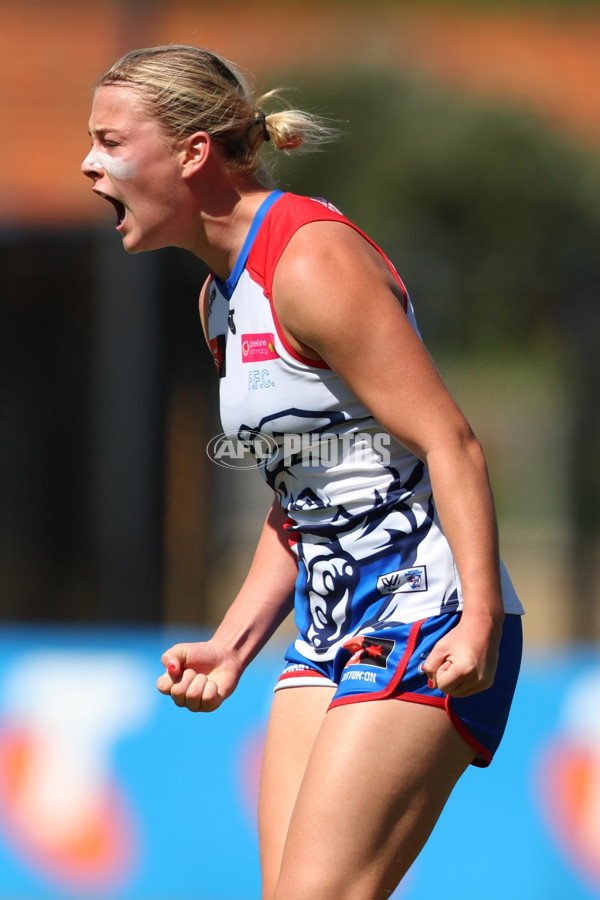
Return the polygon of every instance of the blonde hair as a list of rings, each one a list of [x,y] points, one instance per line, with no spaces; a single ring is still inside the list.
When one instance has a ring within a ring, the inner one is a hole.
[[[279,150],[316,149],[323,143],[334,139],[337,133],[324,119],[300,110],[287,108],[268,113],[262,111],[262,105],[273,100],[281,101],[279,91],[271,91],[255,100],[246,81],[231,63],[206,49],[182,45],[169,45],[131,51],[111,66],[96,82],[96,87],[114,84],[127,84],[137,88],[151,115],[159,121],[165,133],[174,138],[182,138],[199,131],[206,131],[220,148],[226,164],[234,171],[244,174],[265,174],[257,153],[266,140]]]

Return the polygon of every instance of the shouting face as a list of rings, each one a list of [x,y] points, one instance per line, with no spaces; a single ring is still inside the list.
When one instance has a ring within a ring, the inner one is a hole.
[[[95,93],[89,126],[92,148],[82,164],[82,172],[93,181],[93,191],[113,204],[117,214],[117,230],[122,236],[125,249],[132,252],[182,244],[183,226],[190,199],[182,174],[182,145],[166,135],[159,122],[152,117],[145,104],[142,92],[131,86],[112,84],[99,87]]]

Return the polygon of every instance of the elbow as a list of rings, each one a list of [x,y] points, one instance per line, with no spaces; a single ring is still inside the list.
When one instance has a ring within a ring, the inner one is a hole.
[[[485,456],[482,445],[468,424],[458,438],[463,451],[475,464],[479,465],[487,470],[487,466]]]
[[[421,457],[430,470],[440,465],[445,467],[453,462],[463,470],[466,468],[472,471],[478,471],[488,477],[488,468],[482,445],[466,421],[463,426],[455,429],[449,434],[444,435],[440,441],[430,447]]]

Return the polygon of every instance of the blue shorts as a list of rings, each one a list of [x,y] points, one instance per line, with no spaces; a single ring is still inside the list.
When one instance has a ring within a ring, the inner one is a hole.
[[[445,709],[456,729],[475,752],[473,765],[484,767],[489,765],[504,733],[520,667],[522,652],[522,625],[520,615],[506,615],[504,623],[495,682],[489,689],[465,698],[452,698],[436,688],[430,688],[422,665],[436,642],[459,622],[461,613],[436,616],[412,623],[385,627],[349,638],[332,660],[320,662],[307,660],[292,643],[285,656],[287,663],[274,690],[297,686],[319,685],[337,688],[329,708],[350,703],[390,698],[436,706]]]

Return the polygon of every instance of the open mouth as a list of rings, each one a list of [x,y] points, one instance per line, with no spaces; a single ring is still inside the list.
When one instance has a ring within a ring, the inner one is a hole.
[[[114,208],[116,212],[117,218],[117,228],[121,225],[125,217],[126,212],[124,204],[120,201],[115,198],[103,193],[98,192],[99,196],[108,201]]]

